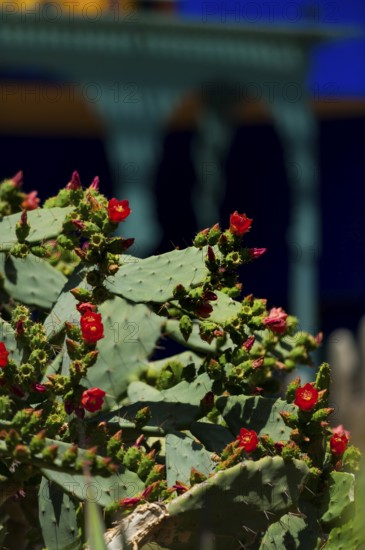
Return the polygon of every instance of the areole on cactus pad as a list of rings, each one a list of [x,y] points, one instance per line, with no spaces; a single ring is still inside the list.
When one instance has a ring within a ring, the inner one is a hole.
[[[23,193],[20,174],[0,184],[0,260],[1,282],[0,395],[0,460],[3,509],[10,503],[27,511],[34,530],[24,534],[23,548],[56,548],[83,548],[90,533],[90,501],[102,507],[108,546],[138,548],[150,543],[169,549],[203,548],[208,536],[214,548],[329,548],[346,536],[352,549],[365,542],[358,528],[356,491],[360,454],[344,427],[331,425],[333,408],[329,407],[330,367],[326,362],[316,368],[315,381],[303,385],[298,378],[285,385],[285,375],[300,365],[314,366],[310,354],[318,348],[323,336],[298,331],[298,320],[278,306],[252,294],[242,295],[241,267],[260,258],[267,249],[246,247],[245,236],[252,229],[254,220],[236,210],[229,218],[225,231],[217,224],[198,233],[191,247],[141,259],[129,254],[134,238],[115,236],[115,228],[133,213],[129,200],[102,196],[98,177],[85,189],[76,171],[63,189],[40,206],[36,192]],[[0,537],[7,548],[15,529],[4,513]],[[34,488],[38,493],[38,510],[34,520]]]

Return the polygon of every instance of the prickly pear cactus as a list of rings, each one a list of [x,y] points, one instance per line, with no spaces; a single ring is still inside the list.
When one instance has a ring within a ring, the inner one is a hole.
[[[298,332],[298,320],[279,307],[270,307],[265,299],[243,294],[237,271],[246,264],[257,260],[266,250],[246,247],[244,241],[253,221],[244,214],[232,213],[226,231],[217,224],[198,233],[191,247],[144,259],[128,254],[134,239],[114,235],[115,228],[131,214],[128,200],[108,199],[100,193],[98,177],[85,190],[76,171],[64,188],[41,207],[35,192],[23,194],[21,174],[0,184],[0,330],[0,482],[3,508],[1,534],[5,547],[13,535],[6,509],[14,501],[35,527],[24,534],[23,548],[76,549],[94,545],[104,531],[110,548],[120,547],[139,548],[151,543],[165,549],[212,547],[216,550],[242,547],[256,549],[359,548],[365,541],[358,519],[358,475],[360,452],[350,444],[350,434],[341,426],[331,428],[330,366],[323,362],[311,383],[303,384],[298,377],[285,386],[285,375],[301,364],[314,366],[310,354],[320,346],[322,336]],[[36,494],[39,502],[35,521],[33,503]],[[103,509],[100,514],[90,503]]]

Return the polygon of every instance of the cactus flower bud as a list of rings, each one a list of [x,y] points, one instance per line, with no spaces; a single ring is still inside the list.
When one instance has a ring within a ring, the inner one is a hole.
[[[263,255],[268,250],[265,248],[251,248],[249,249],[250,257],[252,260],[257,259]]]
[[[79,287],[75,288],[70,290],[70,291],[72,295],[76,298],[76,300],[83,302],[89,302],[91,298],[92,295],[90,291]]]
[[[66,189],[71,190],[75,190],[81,188],[81,182],[79,174],[76,170],[72,174],[70,182],[66,185]]]
[[[14,458],[20,460],[29,458],[30,454],[28,447],[22,444],[20,444],[16,446],[13,452],[13,454]]]
[[[189,490],[189,487],[185,484],[179,481],[177,481],[176,484],[173,485],[171,489],[172,490],[176,491],[178,494],[182,494]]]
[[[45,445],[46,432],[47,431],[43,430],[39,432],[39,433],[32,437],[29,447],[32,454],[37,454],[41,452],[44,449]]]
[[[38,192],[36,191],[32,191],[26,195],[26,198],[22,201],[21,206],[23,209],[28,211],[33,210],[38,208],[40,200],[37,196]]]
[[[15,187],[19,188],[22,186],[23,182],[23,171],[18,171],[11,179],[11,181],[14,186]]]
[[[139,409],[136,414],[134,420],[136,426],[140,428],[146,425],[149,421],[151,417],[151,411],[150,409],[147,405],[146,407]]]
[[[28,236],[30,231],[30,227],[27,221],[27,211],[23,210],[21,214],[20,219],[16,224],[16,228],[15,228],[17,239],[18,237],[19,242],[24,242],[25,240]]]
[[[120,507],[123,509],[133,508],[134,507],[140,503],[142,499],[139,497],[128,497],[121,499],[119,502]]]
[[[198,248],[201,248],[207,244],[207,236],[209,232],[209,228],[206,228],[198,233],[195,237],[193,241],[193,245]]]
[[[0,368],[3,368],[7,366],[8,362],[9,351],[7,351],[5,344],[2,342],[0,342]]]
[[[183,315],[180,319],[179,323],[179,327],[182,335],[185,341],[188,341],[193,329],[193,324],[191,318],[187,315]]]
[[[96,175],[89,187],[89,190],[93,190],[98,191],[99,189],[100,178],[97,176]]]
[[[249,352],[251,349],[255,341],[255,336],[253,335],[249,337],[248,338],[242,345],[242,347],[245,351]]]
[[[262,356],[252,361],[252,367],[255,369],[259,368],[263,365],[264,361],[264,357]]]
[[[71,222],[75,228],[76,230],[83,231],[85,228],[85,222],[84,222],[81,220],[72,219]]]
[[[219,224],[217,223],[211,228],[208,234],[208,244],[212,246],[216,245],[222,233]]]
[[[45,447],[42,451],[42,456],[47,460],[49,460],[53,462],[57,457],[58,453],[58,449],[59,449],[58,445],[54,444],[53,444]]]
[[[33,390],[39,393],[42,393],[46,391],[47,389],[45,385],[44,384],[34,383],[32,387]]]
[[[289,403],[293,402],[295,398],[295,394],[296,390],[300,387],[301,381],[299,377],[298,377],[288,383],[286,394],[286,398]]]
[[[208,246],[207,253],[208,261],[212,263],[214,263],[216,259],[216,256],[212,247],[210,246]]]
[[[200,483],[206,480],[207,478],[208,477],[201,472],[196,469],[197,468],[192,467],[191,469],[190,478],[190,485],[192,486],[196,484]]]
[[[25,330],[24,329],[24,324],[22,320],[20,319],[19,319],[16,324],[16,326],[15,331],[17,336],[19,336],[23,335]]]
[[[90,302],[85,302],[77,304],[76,308],[78,312],[82,315],[85,313],[89,312],[93,312],[96,310],[96,306]]]

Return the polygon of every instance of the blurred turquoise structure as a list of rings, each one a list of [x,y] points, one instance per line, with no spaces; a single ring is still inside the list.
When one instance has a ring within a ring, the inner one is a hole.
[[[106,14],[101,18],[92,22],[80,17],[60,17],[51,22],[44,17],[30,17],[25,21],[23,15],[7,13],[0,29],[1,69],[32,67],[54,78],[78,84],[85,99],[103,116],[106,146],[114,177],[115,193],[120,198],[128,198],[135,214],[123,225],[123,233],[136,237],[136,254],[141,256],[153,252],[159,237],[155,200],[152,188],[152,175],[158,161],[161,144],[161,133],[167,116],[190,89],[200,89],[206,101],[193,152],[199,183],[195,196],[195,211],[201,228],[216,222],[220,198],[224,184],[218,158],[223,158],[230,144],[231,130],[224,115],[227,102],[236,100],[228,91],[236,86],[248,93],[251,99],[263,101],[270,110],[285,153],[285,163],[291,185],[291,224],[287,243],[298,252],[291,258],[289,295],[290,311],[301,319],[303,330],[315,331],[317,327],[317,262],[320,249],[320,220],[318,194],[317,125],[308,103],[309,95],[305,84],[308,71],[308,57],[313,45],[342,36],[341,32],[330,28],[258,25],[226,24],[184,20],[155,14],[136,13],[132,22]],[[223,92],[217,101],[209,101],[217,87]],[[171,208],[179,208],[179,194],[185,190],[176,189],[176,202]],[[207,177],[207,165],[216,167]]]

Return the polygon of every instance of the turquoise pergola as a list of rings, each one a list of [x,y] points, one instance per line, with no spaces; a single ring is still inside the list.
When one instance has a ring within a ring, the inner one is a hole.
[[[4,16],[0,29],[1,67],[39,69],[78,88],[86,100],[102,115],[106,131],[106,147],[114,179],[115,193],[122,198],[128,197],[135,213],[123,226],[123,232],[136,238],[139,254],[150,252],[158,241],[160,229],[157,221],[155,200],[152,189],[152,174],[158,160],[161,143],[161,132],[166,118],[185,93],[194,89],[208,90],[217,85],[238,87],[265,102],[269,108],[284,150],[286,167],[291,185],[291,223],[288,235],[288,245],[291,250],[289,301],[291,312],[299,316],[304,330],[317,330],[317,263],[320,247],[319,185],[317,163],[317,125],[308,103],[308,95],[305,85],[310,47],[318,42],[344,36],[338,30],[319,28],[295,28],[208,24],[179,20],[164,16],[134,16],[133,21],[104,17],[94,21],[66,16],[50,19],[40,13],[36,16],[17,13]],[[204,227],[215,222],[221,193],[224,183],[217,158],[221,157],[230,145],[231,130],[218,110],[211,106],[203,112],[193,153],[199,182],[194,199],[199,226]]]

